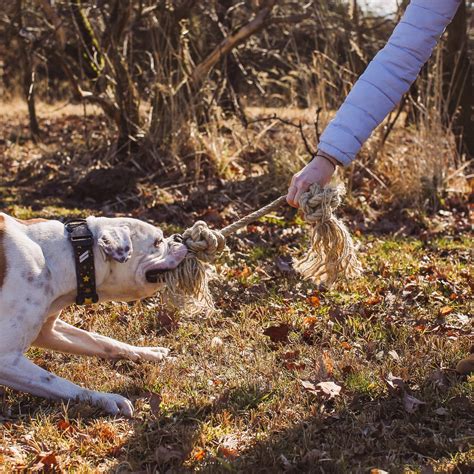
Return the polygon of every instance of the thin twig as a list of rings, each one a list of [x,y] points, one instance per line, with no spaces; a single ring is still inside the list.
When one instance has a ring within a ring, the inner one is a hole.
[[[300,132],[301,137],[304,143],[305,147],[307,151],[310,155],[314,155],[316,150],[313,150],[310,144],[308,139],[305,134],[303,129],[303,125],[300,120],[299,123],[295,123],[289,120],[287,120],[277,116],[278,115],[274,114],[269,117],[264,117],[252,120],[248,122],[247,126],[260,122],[265,122],[275,120],[287,125],[297,128]]]
[[[320,131],[319,129],[320,115],[322,111],[322,107],[318,107],[316,111],[316,116],[314,124],[317,142],[319,145],[320,139]]]

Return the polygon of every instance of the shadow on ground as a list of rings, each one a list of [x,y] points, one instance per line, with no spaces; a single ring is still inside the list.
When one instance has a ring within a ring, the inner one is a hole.
[[[254,386],[243,386],[225,390],[214,402],[168,411],[153,419],[134,422],[134,434],[123,448],[127,454],[118,460],[115,472],[183,472],[197,469],[201,472],[241,472],[264,473],[286,472],[331,473],[364,472],[377,468],[393,473],[402,472],[411,466],[424,466],[422,472],[433,472],[432,463],[441,460],[449,460],[452,453],[467,451],[474,437],[472,406],[467,396],[448,397],[445,402],[446,413],[431,406],[425,406],[415,414],[406,413],[399,397],[388,394],[371,400],[354,396],[347,405],[314,400],[311,415],[293,425],[290,421],[282,431],[266,433],[260,440],[257,432],[248,433],[249,445],[241,447],[230,444],[226,447],[225,442],[233,436],[222,436],[223,447],[217,447],[215,454],[193,451],[191,446],[198,444],[201,428],[223,413],[232,418],[251,417],[252,410],[272,397],[271,391],[262,391]],[[455,472],[467,474],[474,471],[472,461],[457,462]],[[444,395],[461,381],[452,373],[445,378]],[[420,389],[421,393],[435,390],[432,380],[427,379]],[[262,434],[266,427],[261,425]],[[141,458],[144,462],[136,463]]]

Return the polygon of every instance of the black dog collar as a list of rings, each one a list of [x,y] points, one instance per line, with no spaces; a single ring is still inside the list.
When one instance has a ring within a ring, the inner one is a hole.
[[[69,235],[70,240],[73,247],[74,253],[76,271],[77,291],[76,304],[81,305],[85,305],[97,303],[99,298],[96,292],[95,272],[93,248],[93,235],[88,227],[85,219],[71,219],[65,223],[65,227]]]

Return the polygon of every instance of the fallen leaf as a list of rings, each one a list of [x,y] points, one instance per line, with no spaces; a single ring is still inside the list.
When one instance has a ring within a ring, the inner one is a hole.
[[[405,389],[405,384],[403,380],[399,377],[393,376],[394,375],[390,372],[385,380],[385,381],[389,389],[389,390],[396,391],[400,390],[404,391]]]
[[[288,343],[288,337],[290,329],[289,325],[285,323],[275,326],[271,326],[267,328],[263,332],[265,336],[269,337],[272,342],[279,343]]]
[[[395,350],[392,350],[387,353],[395,360],[398,361],[400,360],[400,358],[398,354]]]
[[[223,340],[222,339],[218,337],[214,337],[211,341],[211,348],[216,349],[221,349],[224,344]]]
[[[40,452],[37,456],[34,462],[34,466],[32,467],[32,471],[44,471],[44,467],[48,468],[48,473],[53,466],[58,466],[58,461],[54,452]]]
[[[50,466],[57,465],[58,463],[58,461],[54,452],[50,452],[45,456],[42,458],[41,457],[41,462],[46,466]]]
[[[306,326],[314,326],[316,324],[317,320],[317,318],[313,316],[308,316],[310,317],[305,317],[303,321]]]
[[[293,351],[287,351],[285,352],[281,355],[282,359],[286,360],[287,361],[294,361],[300,356],[300,352],[299,350],[295,350]]]
[[[471,318],[467,315],[459,313],[459,314],[452,315],[450,318],[450,322],[452,326],[456,329],[458,328],[462,328],[467,325],[471,323]]]
[[[149,402],[151,411],[153,415],[158,416],[160,413],[160,406],[162,402],[162,398],[160,394],[152,392],[150,396]]]
[[[276,265],[278,269],[279,270],[283,273],[288,273],[293,272],[292,260],[291,257],[286,257],[278,256],[276,259]]]
[[[174,328],[178,327],[178,322],[175,316],[165,311],[161,311],[156,314],[156,318],[160,324],[165,330],[169,331]]]
[[[239,454],[237,450],[237,449],[232,448],[223,446],[219,446],[218,449],[218,454],[228,459],[233,459],[237,458]]]
[[[377,295],[375,296],[369,297],[365,302],[366,305],[371,305],[369,306],[376,305],[382,302],[382,297],[381,297]]]
[[[98,437],[102,440],[109,441],[114,441],[117,435],[113,427],[105,423],[98,426],[93,430],[93,434]]]
[[[335,308],[331,308],[328,313],[328,314],[331,319],[342,320],[344,317],[344,312],[341,308],[337,307]]]
[[[439,310],[440,315],[444,316],[448,315],[454,311],[454,308],[450,306],[444,306]]]
[[[304,463],[315,463],[321,460],[322,458],[327,457],[327,453],[328,452],[317,449],[312,449],[306,453],[302,459]]]
[[[289,370],[301,371],[305,369],[306,368],[306,364],[303,362],[285,362],[284,367]]]
[[[279,459],[281,463],[284,470],[287,471],[292,470],[293,468],[293,467],[289,460],[282,454],[280,454]]]
[[[340,395],[340,390],[341,392],[342,387],[331,381],[322,382],[315,384],[309,381],[305,380],[300,380],[301,384],[305,390],[315,395],[324,395],[327,399],[332,399]]]
[[[321,382],[316,385],[317,390],[318,389],[325,395],[330,399],[332,399],[340,395],[340,394],[342,387],[333,382],[329,381],[325,381],[327,382]]]
[[[242,270],[239,270],[236,272],[236,276],[242,278],[246,278],[251,275],[251,269],[247,266],[245,266]]]
[[[173,460],[178,460],[182,459],[182,452],[178,450],[174,449],[170,446],[159,446],[155,451],[155,459],[158,464],[164,464],[169,462]]]
[[[307,298],[308,303],[312,306],[315,307],[321,306],[320,305],[320,298],[315,294],[312,295]]]
[[[109,456],[116,457],[117,457],[123,452],[124,444],[119,444],[121,445],[114,446],[106,451]]]
[[[418,409],[420,405],[423,405],[427,403],[425,402],[420,400],[406,393],[404,393],[403,398],[403,405],[406,412],[411,414],[415,413]]]
[[[300,380],[301,385],[302,385],[305,390],[311,392],[315,394],[317,393],[316,388],[316,387],[312,382],[305,380]]]
[[[326,379],[332,376],[334,371],[334,362],[330,355],[325,351],[324,351],[318,361],[316,367],[315,365],[315,370],[317,374],[317,378],[320,380]]]
[[[57,428],[61,431],[72,431],[72,426],[67,420],[63,419],[60,419],[57,424]]]
[[[206,451],[202,449],[198,448],[193,454],[192,456],[193,460],[197,461],[201,461],[205,458],[206,454]]]
[[[436,387],[443,388],[447,387],[447,378],[445,373],[446,372],[441,369],[437,369],[431,373],[428,378],[429,381],[433,383]]]

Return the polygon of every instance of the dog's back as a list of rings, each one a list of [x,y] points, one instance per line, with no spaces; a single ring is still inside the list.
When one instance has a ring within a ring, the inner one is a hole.
[[[2,289],[6,274],[6,258],[4,245],[5,227],[5,221],[4,216],[0,214],[0,291]]]
[[[39,329],[44,313],[49,305],[46,293],[46,282],[49,272],[42,248],[29,235],[27,224],[0,212],[0,345],[3,350],[10,345],[16,345],[29,329],[35,332]]]
[[[0,212],[0,290],[7,291],[7,287],[13,278],[20,278],[16,283],[21,284],[21,278],[28,280],[28,275],[21,273],[24,271],[30,269],[35,273],[45,263],[42,249],[31,236],[29,226],[49,221],[41,219],[42,220],[22,221]]]

